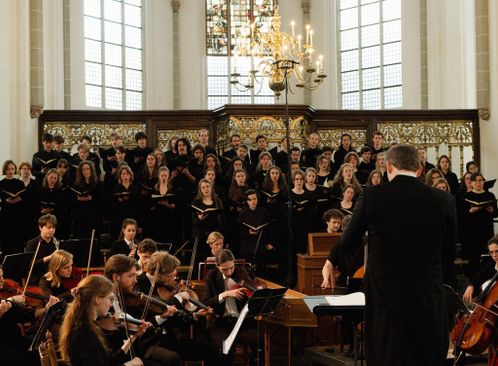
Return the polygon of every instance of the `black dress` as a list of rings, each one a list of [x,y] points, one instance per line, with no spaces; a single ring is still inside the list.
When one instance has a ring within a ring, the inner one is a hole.
[[[14,178],[10,179],[4,178],[0,183],[0,203],[1,207],[0,214],[0,247],[4,255],[22,252],[25,240],[25,230],[26,232],[25,222],[32,219],[32,213],[28,204],[26,193],[26,189],[22,181]]]
[[[314,202],[313,195],[309,192],[305,191],[301,194],[297,194],[292,191],[290,193],[290,199],[292,203],[292,221],[293,245],[292,249],[294,254],[307,252],[307,238],[308,234],[311,230],[311,223],[310,217],[315,203]],[[292,255],[293,259],[296,255]]]
[[[139,202],[139,191],[137,187],[131,184],[127,189],[122,184],[117,184],[112,190],[109,198],[110,202],[109,203],[111,223],[111,239],[117,239],[121,230],[122,223],[124,219],[129,218],[135,219],[140,227]]]
[[[57,237],[61,239],[68,239],[70,231],[70,221],[68,215],[69,215],[67,201],[67,197],[60,187],[56,187],[53,189],[46,187],[42,187],[37,191],[36,198],[36,213],[35,218],[36,220],[45,213],[40,212],[44,209],[50,209],[49,213],[55,215],[57,219]]]
[[[100,182],[89,184],[84,182],[79,185],[75,184],[71,187],[70,194],[70,208],[72,219],[72,233],[74,238],[90,238],[93,229],[95,229],[97,239],[101,229],[103,202],[103,188]],[[89,197],[91,200],[85,201],[79,199],[83,197]]]
[[[209,255],[209,248],[206,242],[208,235],[215,230],[225,234],[225,227],[224,210],[220,200],[214,200],[212,204],[206,205],[202,200],[194,199],[191,206],[192,208],[193,236],[198,238],[198,242],[197,259],[204,259]],[[199,220],[198,213],[202,213],[206,216],[203,220]]]
[[[181,240],[181,221],[178,216],[177,203],[177,197],[174,189],[170,186],[166,194],[161,194],[158,190],[154,189],[149,199],[148,208],[148,213],[144,221],[144,226],[145,236],[153,238],[156,241],[164,243],[171,243],[175,245],[179,245]],[[173,208],[168,207],[160,202],[165,202],[176,206]]]
[[[264,265],[265,248],[268,243],[274,245],[274,238],[272,232],[270,217],[267,210],[262,207],[256,207],[255,211],[246,206],[245,206],[239,216],[240,240],[240,247],[241,257],[247,261],[256,264],[258,270],[258,274],[261,275],[262,264]]]
[[[470,191],[463,196],[462,213],[461,211],[462,222],[461,234],[462,244],[462,257],[469,260],[469,264],[466,273],[470,278],[476,274],[481,254],[487,253],[487,242],[494,236],[493,219],[498,213],[496,199],[493,193],[486,191],[481,193],[477,193]],[[468,212],[472,206],[479,206],[479,204],[488,204],[494,209],[491,213],[485,209],[481,209],[473,213]]]
[[[72,366],[86,366],[90,365],[95,366],[105,366],[122,365],[129,360],[129,356],[126,355],[120,347],[114,354],[109,354],[105,349],[96,336],[91,330],[89,325],[84,323],[72,329],[70,335],[68,351]]]

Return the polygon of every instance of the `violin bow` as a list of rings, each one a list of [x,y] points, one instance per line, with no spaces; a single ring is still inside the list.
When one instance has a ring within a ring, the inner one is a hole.
[[[151,282],[151,286],[149,290],[148,294],[142,315],[141,320],[144,320],[147,314],[148,310],[150,306],[152,295],[154,289],[156,285],[159,272],[159,266],[157,266],[152,280]]]
[[[130,360],[134,360],[135,354],[133,346],[133,339],[131,338],[128,326],[126,319],[126,313],[123,294],[121,290],[117,281],[115,281],[115,283],[117,290],[117,295],[118,299],[117,304],[113,304],[118,308],[116,309],[115,307],[115,313],[118,313],[118,318],[122,313],[124,321],[124,326],[126,338],[130,341]]]
[[[89,270],[91,262],[92,254],[93,250],[93,246],[95,235],[95,229],[92,229],[92,231],[90,245],[88,258],[86,272],[86,276],[90,275],[89,274]]]
[[[31,263],[30,268],[26,282],[23,289],[22,295],[25,296],[26,291],[29,283],[37,256],[38,255],[42,240],[40,239],[37,245],[37,247],[33,258]]]

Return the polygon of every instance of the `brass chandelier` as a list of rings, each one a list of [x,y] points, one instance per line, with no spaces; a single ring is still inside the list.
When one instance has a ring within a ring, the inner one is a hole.
[[[230,83],[239,91],[253,90],[258,83],[260,89],[264,80],[268,79],[269,87],[278,98],[287,86],[292,93],[289,82],[293,78],[297,88],[313,90],[322,84],[327,75],[324,72],[322,55],[316,56],[313,46],[313,31],[308,24],[305,28],[306,32],[304,40],[300,34],[295,37],[295,21],[291,22],[291,34],[281,31],[281,16],[280,18],[278,5],[275,10],[269,33],[262,33],[256,28],[255,23],[251,23],[249,28],[243,27],[240,31],[236,40],[234,51],[233,71],[230,75]],[[243,82],[241,75],[237,70],[238,59],[243,57],[251,57],[252,66]]]

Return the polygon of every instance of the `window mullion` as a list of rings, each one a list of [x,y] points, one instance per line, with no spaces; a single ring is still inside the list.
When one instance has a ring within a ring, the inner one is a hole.
[[[121,1],[121,37],[122,43],[121,48],[121,52],[122,68],[121,66],[122,82],[121,86],[122,88],[122,109],[127,111],[128,107],[126,101],[126,79],[125,56],[125,45],[126,41],[125,36],[126,38],[125,29],[125,4]]]
[[[104,3],[102,0],[101,5],[101,15],[100,19],[101,29],[101,71],[102,75],[101,98],[101,108],[106,109],[106,81],[105,64],[106,60],[105,53],[105,43],[106,39],[105,35],[104,14],[105,9],[104,8]]]

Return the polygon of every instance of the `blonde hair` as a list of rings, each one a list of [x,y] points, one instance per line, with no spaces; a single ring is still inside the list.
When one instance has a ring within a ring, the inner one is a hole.
[[[101,330],[94,321],[95,307],[95,298],[100,297],[104,297],[110,294],[113,289],[113,285],[111,281],[105,277],[100,275],[91,275],[81,280],[74,292],[74,300],[68,305],[60,331],[59,342],[59,349],[63,361],[70,362],[69,349],[69,344],[72,332],[77,328],[83,326],[87,326],[95,336],[104,349],[109,353],[109,348]]]
[[[218,231],[214,231],[210,233],[207,238],[206,243],[210,245],[216,241],[222,239],[220,240],[224,240],[224,236],[219,232]]]
[[[43,276],[47,281],[51,282],[51,287],[60,287],[62,280],[58,272],[61,268],[66,266],[73,262],[73,255],[65,250],[56,250],[52,255],[48,267],[48,272]]]
[[[148,267],[148,273],[154,274],[157,270],[159,274],[167,274],[171,273],[180,265],[180,261],[174,256],[164,251],[157,251],[151,255],[150,260]]]

